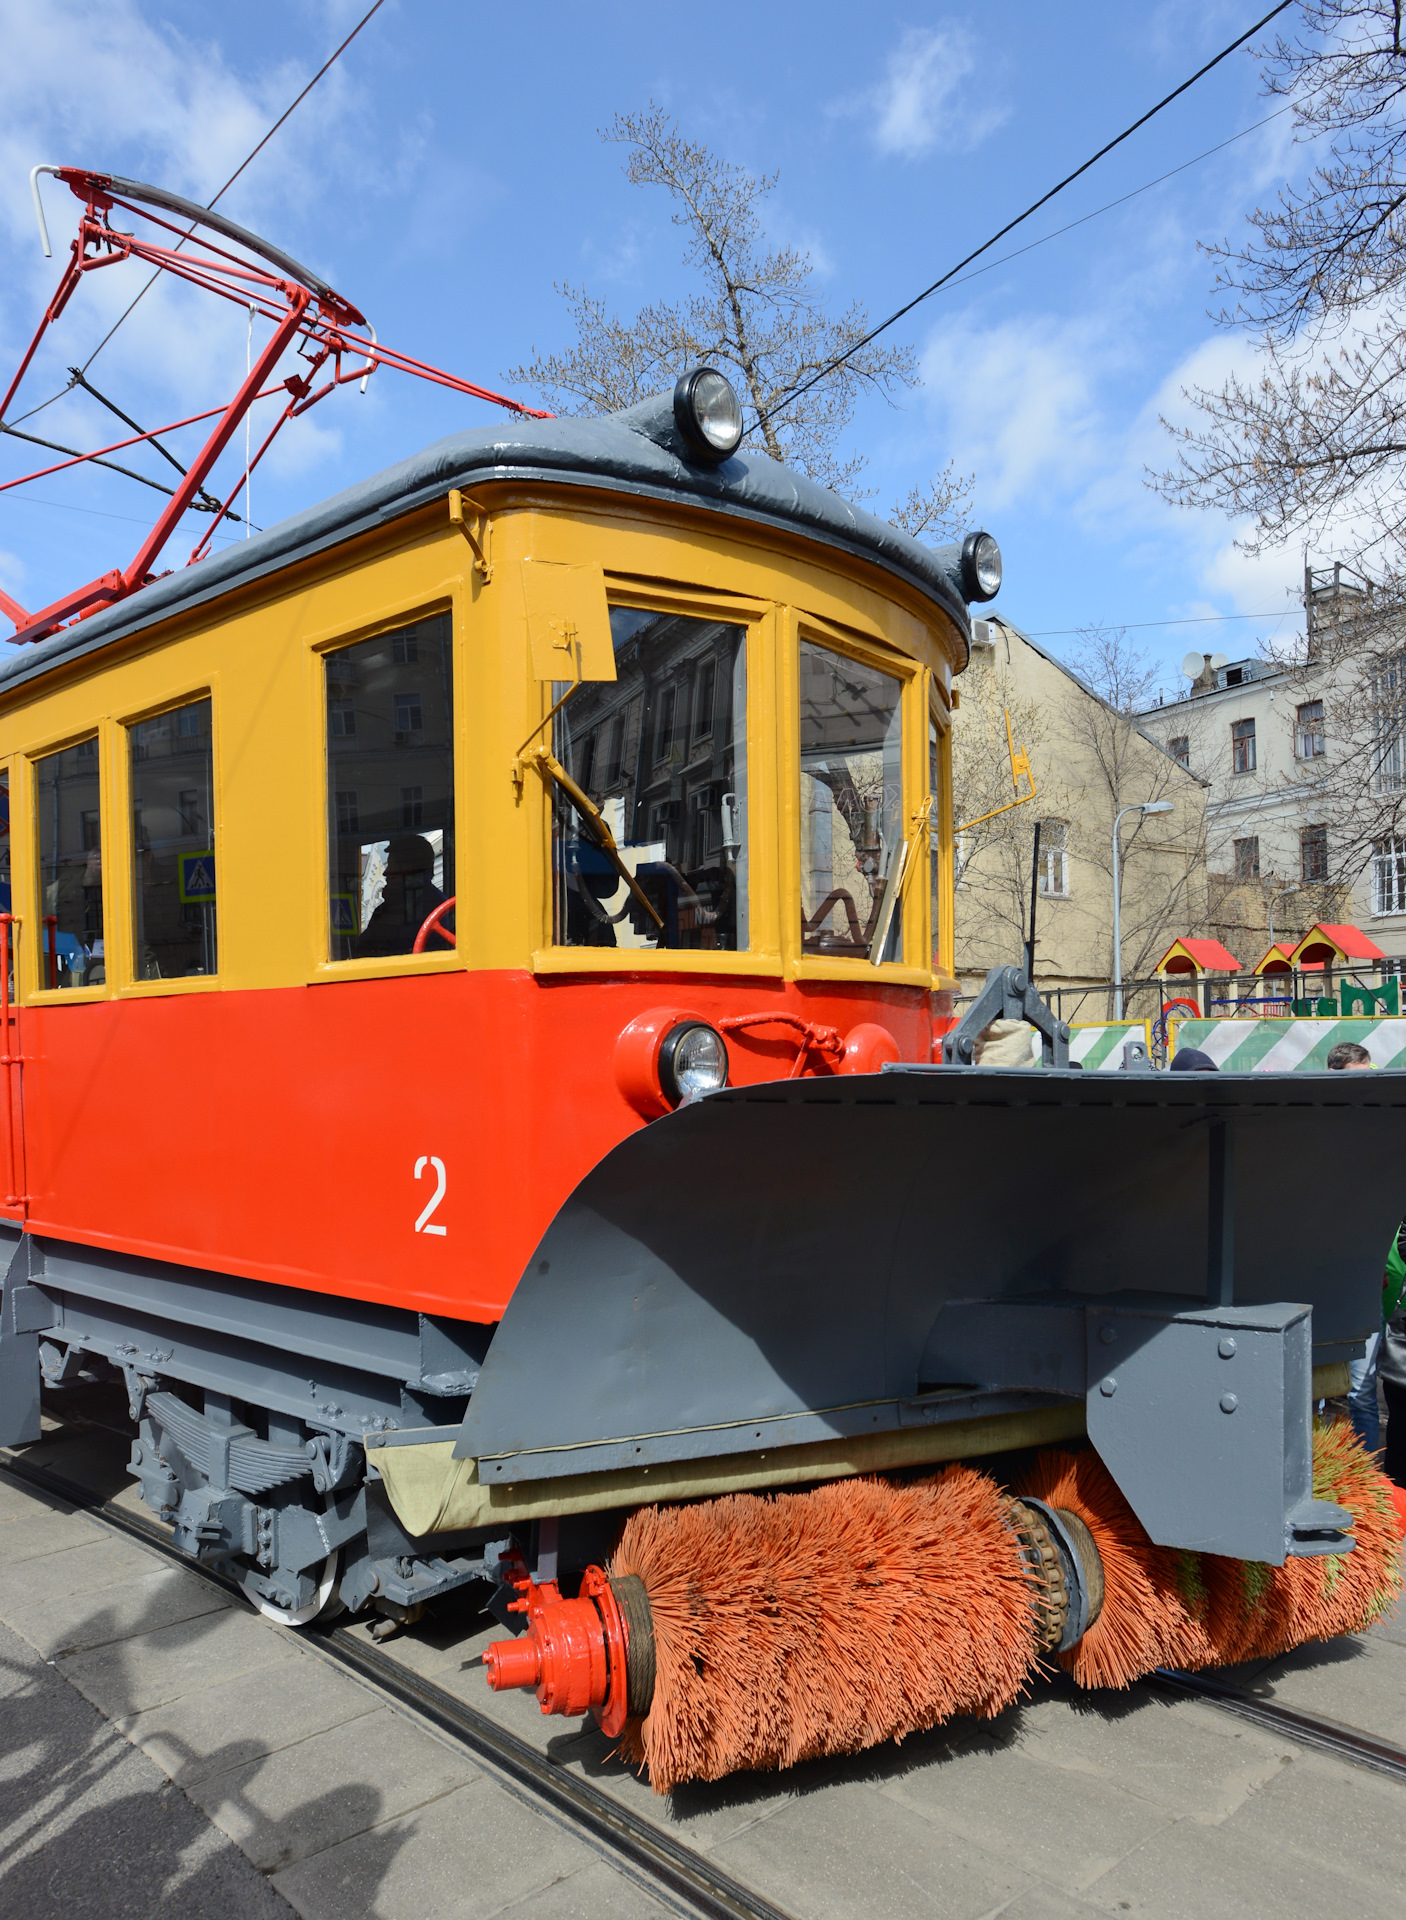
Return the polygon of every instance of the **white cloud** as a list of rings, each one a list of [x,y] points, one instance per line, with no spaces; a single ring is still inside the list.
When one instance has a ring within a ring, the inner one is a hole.
[[[972,38],[958,26],[905,29],[895,50],[888,56],[883,80],[837,110],[870,121],[870,136],[881,155],[916,159],[939,147],[965,149],[975,145],[1006,117],[1003,107],[974,105],[971,89],[960,86],[977,65]]]

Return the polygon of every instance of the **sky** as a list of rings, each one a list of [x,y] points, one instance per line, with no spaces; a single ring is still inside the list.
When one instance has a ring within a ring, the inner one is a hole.
[[[622,150],[599,138],[615,114],[657,103],[729,161],[779,178],[767,215],[770,236],[808,251],[820,294],[835,312],[858,300],[877,320],[934,280],[1266,12],[1256,0],[990,1],[980,8],[716,0],[707,10],[642,0],[483,8],[459,0],[389,0],[219,206],[313,268],[366,313],[383,341],[491,387],[507,388],[509,368],[572,340],[561,284],[581,286],[623,316],[689,285],[664,194],[625,181]],[[922,386],[858,408],[842,449],[865,456],[866,505],[882,514],[951,459],[975,477],[974,521],[999,539],[1007,569],[998,609],[1059,654],[1088,626],[1126,626],[1175,690],[1189,648],[1246,656],[1300,626],[1301,545],[1247,558],[1225,517],[1167,507],[1144,482],[1171,454],[1159,416],[1186,418],[1183,389],[1254,367],[1251,343],[1214,325],[1214,267],[1197,244],[1241,238],[1246,216],[1312,163],[1261,88],[1258,61],[1239,52],[994,250],[990,269],[929,299],[894,330],[920,356]],[[27,176],[36,162],[91,166],[208,201],[364,12],[370,0],[250,0],[220,11],[185,0],[0,0],[0,63],[8,76],[0,145],[0,367],[6,385],[52,292],[80,206],[59,182],[42,183],[55,257],[42,257]],[[495,417],[486,405],[382,370],[364,397],[348,387],[285,432],[253,480],[252,520],[265,527],[445,435]],[[86,468],[0,494],[0,586],[32,608],[132,557],[160,499],[136,483]],[[243,376],[250,333],[243,311],[162,281],[92,364],[87,377],[146,427],[225,400]],[[130,262],[84,278],[7,416],[11,424],[64,386],[141,284],[143,270]],[[124,430],[80,391],[50,404],[24,428],[76,447],[96,447]],[[0,444],[0,479],[31,470],[47,456],[9,438]],[[192,514],[163,564],[180,565],[209,520]]]

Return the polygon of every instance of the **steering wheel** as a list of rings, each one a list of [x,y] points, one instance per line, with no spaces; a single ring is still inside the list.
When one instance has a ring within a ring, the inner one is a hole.
[[[420,927],[413,942],[411,951],[416,954],[424,952],[430,934],[437,934],[451,946],[457,946],[455,932],[442,925],[443,917],[455,909],[455,897],[451,896],[440,903],[429,915]]]

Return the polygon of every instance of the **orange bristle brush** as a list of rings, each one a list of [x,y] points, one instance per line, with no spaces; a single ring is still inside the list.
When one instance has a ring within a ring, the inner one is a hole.
[[[1401,1531],[1387,1483],[1345,1423],[1314,1425],[1314,1497],[1334,1502],[1354,1514],[1354,1549],[1348,1554],[1290,1558],[1281,1568],[1160,1547],[1151,1542],[1093,1451],[1042,1454],[1021,1484],[1021,1491],[1078,1514],[1088,1527],[1104,1563],[1105,1597],[1101,1615],[1079,1643],[1058,1659],[1081,1685],[1123,1687],[1160,1666],[1194,1669],[1274,1656],[1304,1642],[1362,1630],[1385,1611],[1400,1588]]]
[[[647,1769],[656,1792],[743,1769],[777,1768],[906,1736],[960,1714],[993,1716],[1018,1698],[1043,1649],[1059,1645],[1070,1597],[1049,1518],[1021,1500],[1045,1502],[1073,1544],[1085,1590],[1103,1594],[1081,1639],[1056,1657],[1082,1686],[1122,1687],[1162,1666],[1195,1668],[1275,1654],[1306,1640],[1360,1630],[1385,1610],[1398,1589],[1401,1529],[1387,1484],[1344,1426],[1314,1431],[1314,1493],[1352,1511],[1356,1544],[1351,1554],[1293,1559],[1280,1569],[1154,1546],[1092,1448],[1039,1455],[1013,1499],[977,1469],[961,1466],[901,1483],[874,1478],[830,1483],[805,1494],[735,1495],[684,1506],[640,1510],[627,1521],[609,1569],[588,1568],[577,1599],[564,1599],[552,1581],[536,1585],[519,1562],[514,1578],[530,1631],[484,1651],[489,1685],[534,1687],[544,1712],[595,1713],[601,1728]],[[1079,1522],[1093,1543],[1077,1544]]]
[[[819,1755],[851,1752],[937,1724],[957,1713],[994,1715],[1017,1697],[1035,1659],[1037,1622],[1022,1550],[995,1482],[970,1468],[955,1467],[906,1486],[869,1478],[829,1484],[807,1494],[727,1497],[689,1508],[643,1510],[627,1523],[612,1563],[611,1576],[637,1575],[647,1592],[654,1621],[656,1680],[650,1712],[626,1728],[624,1749],[646,1765],[660,1792],[688,1778],[714,1779],[741,1768],[783,1767]]]

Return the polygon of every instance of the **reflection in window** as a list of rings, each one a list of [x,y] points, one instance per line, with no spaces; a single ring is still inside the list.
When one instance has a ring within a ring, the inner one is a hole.
[[[333,960],[407,954],[424,920],[455,891],[454,867],[452,646],[450,617],[441,613],[405,629],[342,648],[326,656],[330,949]],[[444,952],[451,943],[436,932],[428,936],[425,952]]]
[[[800,678],[802,950],[807,954],[867,957],[882,911],[885,881],[903,840],[901,737],[901,683],[897,678],[805,640],[800,647]],[[901,958],[901,915],[895,912],[882,959]]]
[[[101,852],[98,842],[87,844],[100,808],[99,764],[96,739],[42,758],[35,763],[41,898],[41,988],[73,988],[105,981]]]
[[[558,787],[553,787],[554,937],[557,945],[743,951],[748,945],[745,630],[737,625],[616,607],[610,615],[618,678],[614,683],[588,683],[572,695],[556,721],[554,751],[604,817],[624,862],[655,911],[647,913]]]
[[[217,970],[216,888],[211,700],[207,697],[129,728],[134,876],[134,973],[139,980],[211,975]]]

